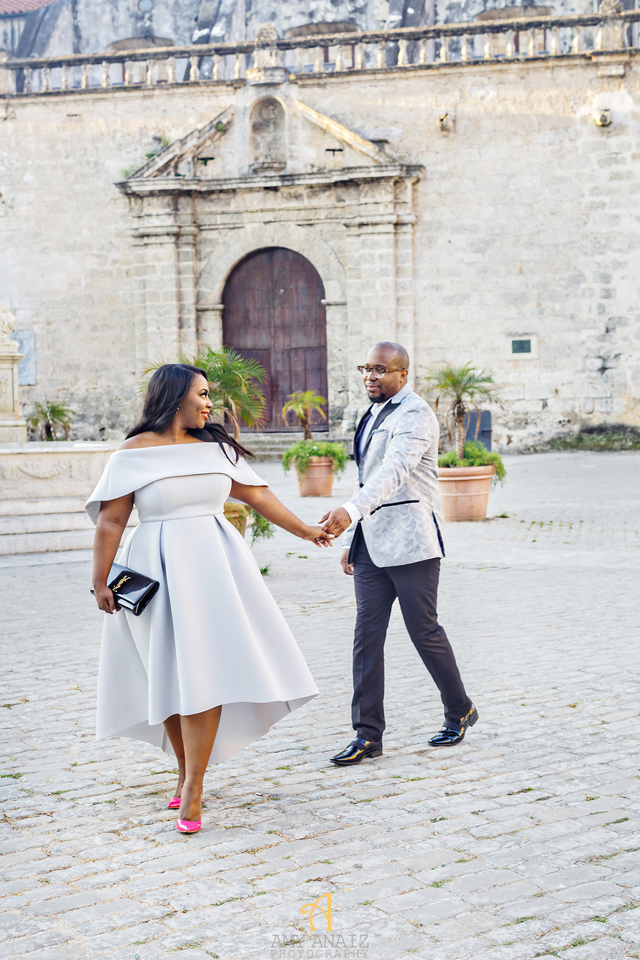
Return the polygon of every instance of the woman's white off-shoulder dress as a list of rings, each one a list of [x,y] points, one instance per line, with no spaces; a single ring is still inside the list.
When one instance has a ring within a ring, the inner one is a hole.
[[[99,670],[97,724],[97,737],[126,736],[153,743],[173,753],[162,723],[171,714],[192,715],[222,704],[221,719],[211,761],[224,761],[264,734],[272,724],[317,695],[317,688],[295,640],[265,584],[247,542],[222,514],[233,480],[248,485],[266,485],[241,457],[234,465],[215,441],[119,450],[113,454],[85,509],[95,524],[102,503],[133,492],[140,521],[123,546],[118,562],[161,582],[159,591],[139,618],[124,610],[105,616]]]

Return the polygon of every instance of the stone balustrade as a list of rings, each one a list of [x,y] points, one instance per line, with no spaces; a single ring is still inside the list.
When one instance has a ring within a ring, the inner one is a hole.
[[[254,42],[206,44],[48,58],[10,59],[0,52],[0,95],[24,96],[96,90],[210,83],[257,82],[266,75],[345,74],[364,72],[410,70],[501,61],[516,62],[538,59],[587,57],[640,49],[640,10],[623,11],[619,0],[604,0],[595,14],[476,21],[411,28],[279,39],[270,24],[260,29]]]

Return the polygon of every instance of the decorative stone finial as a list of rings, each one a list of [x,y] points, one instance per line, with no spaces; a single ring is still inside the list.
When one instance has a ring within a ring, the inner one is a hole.
[[[277,31],[272,23],[266,23],[257,30],[255,41],[255,46],[260,48],[274,46],[278,39],[278,35]]]
[[[604,15],[611,15],[620,13],[624,10],[623,5],[619,0],[602,0],[597,11]]]
[[[287,75],[287,71],[283,66],[281,60],[281,53],[277,46],[278,34],[272,23],[266,23],[257,31],[255,41],[254,64],[246,73],[247,83],[252,84],[279,84],[285,82]]]

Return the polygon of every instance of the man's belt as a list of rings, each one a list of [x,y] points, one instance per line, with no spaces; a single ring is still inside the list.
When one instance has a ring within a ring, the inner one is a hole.
[[[404,501],[387,503],[383,504],[371,511],[370,516],[379,510],[383,508],[409,504],[415,503],[419,503],[420,501],[416,499],[411,500],[406,500]]]

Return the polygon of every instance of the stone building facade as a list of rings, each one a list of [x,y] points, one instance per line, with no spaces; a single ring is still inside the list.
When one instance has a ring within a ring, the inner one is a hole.
[[[346,436],[364,399],[356,368],[375,339],[400,339],[411,353],[413,384],[420,390],[425,371],[437,362],[472,363],[492,371],[503,392],[504,410],[495,410],[494,439],[501,448],[527,447],[586,425],[640,422],[640,60],[635,49],[579,55],[410,64],[292,73],[280,65],[269,31],[246,76],[181,83],[170,81],[62,90],[0,97],[6,148],[0,161],[0,300],[17,316],[17,333],[35,342],[37,382],[20,387],[25,409],[42,396],[67,401],[76,411],[76,433],[82,439],[116,438],[136,414],[143,371],[153,361],[194,353],[200,341],[218,347],[224,340],[224,304],[230,276],[255,252],[274,248],[292,251],[310,263],[323,283],[331,433]]]

